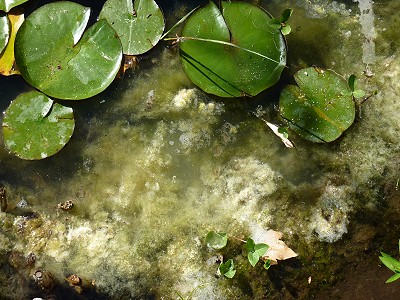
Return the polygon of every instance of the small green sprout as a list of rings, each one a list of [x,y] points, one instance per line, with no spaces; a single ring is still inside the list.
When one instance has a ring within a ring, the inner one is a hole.
[[[228,278],[233,278],[236,272],[236,270],[233,259],[230,259],[225,262],[226,263],[221,262],[221,263],[218,270],[219,270],[220,274],[223,275]]]
[[[254,268],[261,258],[264,262],[264,267],[267,271],[269,269],[271,261],[263,259],[263,257],[269,248],[268,244],[262,243],[256,244],[253,239],[249,238],[247,241],[232,237],[246,244],[244,246],[246,250],[248,260]],[[208,247],[217,250],[224,248],[227,245],[228,237],[226,233],[220,232],[210,231],[206,236],[205,241]],[[233,278],[236,272],[236,270],[233,259],[229,259],[225,262],[221,259],[222,260],[219,266],[217,274],[222,275],[228,278]]]
[[[349,78],[348,81],[348,85],[351,91],[342,91],[342,94],[345,95],[351,95],[356,99],[361,98],[365,96],[365,91],[364,91],[360,89],[356,89],[356,77],[353,73]]]
[[[291,26],[286,23],[290,17],[292,13],[293,10],[291,9],[285,9],[282,13],[280,18],[274,18],[270,20],[269,25],[274,28],[279,29],[280,29],[283,35],[288,35],[291,31]]]
[[[250,263],[254,268],[255,266],[259,260],[267,251],[269,247],[267,244],[259,243],[260,244],[255,244],[254,239],[253,241],[250,237],[245,244],[245,248],[248,254],[247,256]]]
[[[400,278],[400,262],[389,255],[383,252],[381,252],[382,257],[381,255],[379,258],[384,265],[389,269],[395,273],[395,274],[390,277],[386,282],[387,283],[393,282],[394,281]],[[400,251],[400,239],[399,241],[399,253]]]

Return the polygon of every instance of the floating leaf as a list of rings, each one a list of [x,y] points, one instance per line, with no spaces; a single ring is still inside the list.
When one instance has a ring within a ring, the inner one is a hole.
[[[287,121],[290,128],[304,138],[314,142],[330,142],[336,139],[353,123],[355,116],[355,106],[347,83],[342,77],[330,70],[322,70],[314,67],[310,67],[297,72],[294,77],[298,86],[290,85],[284,88],[280,97],[280,115]],[[342,92],[344,91],[350,92],[350,95]]]
[[[0,0],[0,11],[3,11],[8,12],[14,7],[28,1],[29,0]]]
[[[230,259],[225,262],[226,263],[221,263],[219,267],[219,272],[223,275],[228,278],[233,278],[236,272],[236,269],[234,264],[233,259]]]
[[[8,42],[11,30],[8,18],[6,14],[0,12],[0,55],[8,43]]]
[[[57,153],[69,140],[72,135],[74,128],[74,123],[73,110],[60,104],[56,103],[45,95],[37,91],[33,91],[19,95],[10,105],[5,112],[2,125],[3,131],[3,136],[6,147],[14,154],[23,159],[31,160],[42,159]]]
[[[15,38],[18,31],[24,20],[24,15],[16,10],[12,10],[14,11],[7,15],[10,22],[11,32],[9,37],[9,41],[5,49],[0,57],[0,74],[7,76],[15,74],[20,74],[15,64],[14,49]]]
[[[161,10],[154,0],[135,0],[133,5],[132,0],[107,0],[100,13],[99,18],[105,18],[117,33],[122,43],[124,54],[133,55],[138,55],[148,51],[157,44],[164,30],[165,24],[164,17]]]
[[[21,74],[26,81],[46,94],[56,98],[74,100],[88,98],[101,92],[113,81],[120,67],[122,56],[122,49],[121,44],[115,32],[105,19],[98,21],[85,32],[85,28],[89,19],[90,9],[72,2],[62,1],[47,4],[34,11],[26,20],[17,33],[15,51],[16,61]]]
[[[222,13],[212,1],[204,7],[197,10],[189,17],[182,31],[180,50],[181,59],[184,69],[191,81],[205,91],[223,97],[236,97],[246,95],[256,95],[274,84],[278,81],[286,62],[286,46],[284,38],[279,29],[274,29],[269,26],[268,22],[271,18],[269,14],[257,6],[243,2],[231,2],[221,1]]]
[[[218,233],[214,231],[210,231],[207,235],[205,240],[208,247],[210,247],[214,249],[221,249],[225,247],[227,243],[227,240],[228,238],[226,233],[221,233],[223,232]]]

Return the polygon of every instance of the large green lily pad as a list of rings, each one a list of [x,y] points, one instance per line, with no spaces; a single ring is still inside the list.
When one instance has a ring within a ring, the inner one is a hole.
[[[7,12],[12,9],[12,8],[21,4],[28,1],[29,0],[0,0],[0,10],[3,11]]]
[[[280,113],[283,118],[288,121],[289,127],[304,138],[314,142],[330,142],[336,139],[354,122],[355,114],[355,106],[350,89],[345,79],[331,70],[323,70],[313,67],[300,70],[296,73],[294,77],[298,86],[290,85],[284,88],[280,97]]]
[[[284,38],[279,29],[270,26],[271,15],[259,7],[245,2],[230,2],[222,1],[222,13],[212,1],[204,7],[197,10],[189,17],[182,31],[182,36],[180,46],[180,53],[183,66],[190,80],[206,92],[223,97],[236,97],[244,95],[256,95],[276,83],[279,79],[286,62],[286,46]]]
[[[66,145],[73,133],[75,123],[72,109],[56,103],[45,95],[37,91],[32,91],[20,95],[12,102],[5,112],[2,125],[4,142],[7,148],[14,154],[23,159],[32,160],[43,159],[56,153]]]
[[[5,48],[8,42],[10,34],[10,24],[7,15],[4,15],[6,14],[0,12],[0,55]]]
[[[138,55],[148,51],[157,44],[163,32],[165,24],[162,12],[154,0],[135,0],[133,5],[132,0],[107,0],[100,13],[99,18],[105,18],[117,33],[122,43],[123,49],[123,53],[129,55]]]
[[[122,56],[122,49],[121,44],[114,30],[104,19],[97,22],[84,32],[90,13],[90,9],[72,2],[61,1],[47,4],[34,11],[24,22],[17,33],[15,44],[15,57],[19,70],[26,81],[44,93],[55,98],[76,100],[88,98],[101,92],[113,81],[120,67]]]

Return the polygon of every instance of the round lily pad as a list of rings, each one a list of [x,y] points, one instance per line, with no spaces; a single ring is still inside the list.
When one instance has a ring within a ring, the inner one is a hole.
[[[138,55],[148,51],[157,44],[164,30],[165,24],[163,13],[154,0],[135,0],[133,5],[132,0],[107,0],[100,13],[99,18],[105,18],[117,33],[122,43],[123,49],[123,53],[129,55]]]
[[[290,85],[284,88],[281,94],[279,103],[281,116],[287,121],[290,128],[304,138],[314,142],[330,142],[336,139],[354,122],[355,114],[355,104],[351,95],[351,91],[345,79],[333,71],[320,69],[313,67],[300,70],[296,73],[294,77],[298,86]]]
[[[0,54],[2,53],[6,46],[8,42],[10,34],[10,24],[7,15],[3,14],[5,13],[0,12]]]
[[[7,12],[12,9],[12,8],[21,4],[28,1],[29,0],[0,0],[0,10],[3,11]]]
[[[72,108],[67,107],[55,102],[43,94],[37,91],[33,91],[22,94],[12,101],[12,102],[5,112],[2,126],[5,145],[12,153],[23,159],[32,160],[43,159],[56,153],[65,146],[73,134],[75,122]]]
[[[55,98],[76,100],[88,98],[101,92],[113,81],[120,67],[122,56],[122,47],[117,35],[110,25],[104,19],[97,22],[84,32],[90,13],[90,9],[76,3],[65,1],[60,1],[47,4],[34,11],[24,22],[17,33],[15,44],[15,57],[19,70],[26,81],[44,93]]]
[[[286,44],[283,36],[278,28],[271,26],[271,16],[265,11],[259,7],[245,2],[230,2],[222,1],[222,11],[212,2],[194,12],[188,19],[182,31],[182,36],[180,46],[180,53],[182,64],[190,80],[206,92],[223,97],[236,97],[246,95],[254,96],[276,83],[279,79],[286,62]]]

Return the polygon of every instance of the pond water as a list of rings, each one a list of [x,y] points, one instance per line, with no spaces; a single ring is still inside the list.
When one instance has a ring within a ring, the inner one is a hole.
[[[167,47],[163,42],[139,60],[139,68],[128,72],[100,95],[80,102],[65,102],[75,110],[76,128],[70,143],[55,156],[39,161],[23,161],[9,154],[2,145],[0,152],[0,182],[7,192],[8,210],[0,213],[0,299],[7,299],[161,299],[368,299],[372,295],[394,300],[400,289],[399,283],[384,284],[392,273],[379,263],[379,250],[397,257],[400,214],[400,30],[400,1],[382,1],[274,0],[257,2],[275,16],[290,6],[294,11],[289,23],[293,30],[288,37],[288,64],[278,85],[251,99],[221,99],[204,94],[188,80],[180,64],[177,47]],[[346,78],[356,73],[359,86],[370,95],[378,91],[359,108],[355,123],[337,141],[327,144],[315,144],[293,137],[296,149],[288,149],[256,115],[261,115],[272,122],[278,123],[276,107],[280,91],[300,68],[314,65],[335,70]],[[267,271],[259,264],[253,269],[246,261],[242,242],[230,237],[227,249],[212,252],[204,243],[206,233],[212,230],[224,232],[239,239],[251,238],[261,243],[268,229],[282,232],[284,241],[299,257],[279,262]],[[29,89],[19,77],[5,78],[0,79],[0,104],[3,111],[18,93]],[[168,27],[202,1],[170,2],[159,2],[166,14]],[[219,253],[226,259],[233,258],[237,265],[237,274],[232,280],[215,276]],[[40,289],[31,277],[38,269],[51,275],[53,287]],[[64,278],[76,273],[85,282],[79,294]],[[58,204],[73,200],[74,208],[68,212],[57,208]],[[33,263],[26,263],[31,252],[37,257]]]

